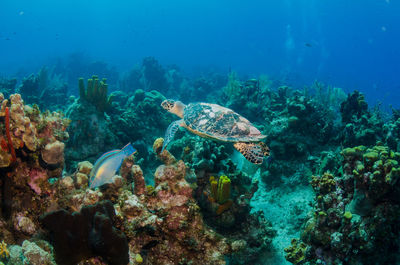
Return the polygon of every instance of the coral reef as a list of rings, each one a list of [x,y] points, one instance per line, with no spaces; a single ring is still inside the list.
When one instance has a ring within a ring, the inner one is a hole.
[[[250,176],[240,171],[235,169],[228,176],[222,175],[218,179],[208,173],[204,174],[197,174],[197,182],[196,197],[202,210],[204,217],[206,223],[220,233],[230,241],[235,243],[232,248],[239,246],[236,252],[229,256],[230,264],[248,264],[248,262],[256,262],[262,253],[272,248],[271,245],[272,240],[276,234],[270,223],[264,216],[262,211],[257,211],[251,212],[252,208],[250,204],[251,199],[258,188],[258,181],[252,180]]]
[[[71,121],[68,131],[71,136],[67,143],[65,156],[67,161],[67,170],[75,168],[78,162],[84,160],[95,161],[99,155],[108,151],[114,149],[118,146],[124,146],[124,145],[110,129],[111,125],[111,120],[104,112],[111,104],[107,95],[107,88],[103,81],[99,81],[95,75],[93,79],[89,79],[87,91],[84,88],[83,80],[78,81],[80,84],[81,98],[77,99],[70,105],[66,111],[66,115]]]
[[[126,216],[124,226],[131,228],[127,238],[132,238],[130,245],[132,253],[140,253],[146,263],[153,264],[177,264],[181,263],[204,264],[225,264],[223,255],[230,251],[229,243],[204,225],[198,206],[192,196],[192,190],[185,180],[186,168],[183,162],[166,159],[173,163],[159,166],[155,173],[155,181],[154,192],[146,194],[132,194],[128,193],[122,194],[119,199],[122,214]],[[159,157],[171,157],[166,149],[162,154],[158,153]],[[155,150],[162,150],[157,148],[155,143]]]
[[[4,96],[8,98],[15,90],[16,85],[17,83],[17,79],[15,78],[6,78],[0,77],[0,90],[4,95]]]
[[[67,97],[68,87],[67,85],[60,75],[54,73],[54,70],[50,69],[50,70],[46,67],[42,67],[37,74],[32,74],[27,77],[23,79],[21,84],[16,91],[22,95],[27,104],[36,104],[44,109],[51,110],[61,110],[65,109],[65,100]]]
[[[214,174],[218,174],[224,172],[232,172],[233,168],[232,162],[229,156],[233,151],[232,145],[213,141],[186,133],[183,136],[171,143],[169,149],[176,157],[180,157],[185,163],[195,170],[197,174],[203,175],[207,173]]]
[[[172,117],[168,118],[167,114],[162,110],[161,103],[165,98],[163,95],[156,91],[146,92],[142,90],[137,90],[134,94],[126,100],[125,104],[119,107],[123,112],[113,116],[113,122],[112,127],[114,131],[118,132],[118,135],[124,140],[135,141],[142,140],[147,144],[150,146],[155,139],[155,135],[164,135],[164,128],[167,128]],[[147,128],[155,128],[153,135],[149,135]]]
[[[294,241],[292,247],[286,248],[287,260],[294,264],[361,264],[394,264],[396,259],[393,250],[398,249],[400,243],[398,239],[400,232],[400,227],[397,221],[400,216],[400,208],[399,204],[400,190],[396,184],[400,176],[398,164],[400,156],[397,152],[393,152],[386,146],[378,145],[371,148],[361,146],[342,150],[343,160],[341,171],[343,175],[335,177],[329,173],[313,177],[311,183],[315,193],[315,203],[313,213],[304,226],[301,236],[301,241]],[[379,253],[375,252],[378,247]]]
[[[23,246],[15,245],[10,246],[10,255],[7,264],[20,265],[28,264],[37,265],[56,265],[53,255],[53,247],[47,242],[43,240],[39,240],[35,239],[34,241],[23,240],[22,245]]]
[[[13,162],[19,161],[15,168],[20,168],[25,162],[28,171],[33,164],[39,168],[46,168],[53,171],[62,169],[64,161],[63,156],[63,141],[66,141],[69,137],[66,131],[69,121],[63,117],[61,113],[54,112],[52,113],[48,112],[42,113],[37,109],[24,104],[20,95],[16,94],[11,95],[9,100],[4,98],[0,93],[1,106],[0,117],[4,117],[4,126],[1,126],[1,133],[0,137],[2,144],[2,148],[0,152],[0,164],[3,168],[11,166]],[[49,155],[57,155],[57,157],[52,157],[49,160]]]
[[[340,110],[342,121],[342,128],[341,136],[343,145],[347,147],[349,146],[360,145],[372,146],[377,141],[383,141],[384,137],[383,132],[383,121],[381,114],[378,110],[370,111],[362,93],[355,91],[351,94],[349,94],[346,100],[342,102]]]
[[[138,151],[137,154],[138,160],[144,171],[147,176],[152,176],[152,171],[157,165],[155,158],[152,154],[151,149],[154,140],[158,137],[164,135],[165,130],[174,117],[162,110],[161,103],[165,98],[159,92],[155,91],[146,92],[140,89],[131,96],[114,96],[113,112],[110,115],[110,124],[108,128],[119,138],[115,142],[120,141],[126,143],[131,141]],[[153,128],[150,134],[148,128]]]
[[[144,58],[141,64],[118,81],[118,72],[103,62],[90,62],[80,54],[74,54],[64,63],[60,61],[56,67],[43,67],[37,74],[27,75],[25,79],[0,78],[0,150],[0,261],[6,264],[241,264],[398,264],[400,203],[400,111],[393,108],[391,118],[377,107],[370,108],[363,94],[356,91],[346,95],[343,90],[317,81],[299,90],[286,86],[287,82],[264,77],[241,76],[231,70],[227,76],[210,70],[192,78],[185,77],[177,66],[163,66],[153,57]],[[178,130],[179,136],[161,154],[165,129],[175,118],[160,107],[165,95],[186,102],[212,102],[228,107],[248,118],[267,136],[265,140],[271,148],[271,156],[260,166],[249,165],[231,144],[215,142]],[[137,154],[127,157],[112,182],[92,189],[87,186],[94,161],[104,153],[129,143],[138,150]],[[66,110],[67,119],[59,112],[40,111],[38,107],[53,110]],[[80,94],[79,98],[67,97],[67,93]],[[91,74],[107,77],[107,81]]]
[[[37,218],[51,203],[51,197],[53,193],[51,182],[61,177],[64,165],[63,148],[63,142],[69,138],[66,129],[70,121],[65,119],[61,113],[40,112],[38,108],[26,106],[19,94],[12,94],[9,99],[4,99],[1,93],[1,106],[0,115],[1,119],[0,130],[0,139],[8,144],[2,144],[0,160],[1,170],[1,192],[2,210],[1,233],[8,245],[24,239],[28,239],[37,232],[39,225]],[[53,264],[40,261],[33,261],[36,254],[30,251],[27,245],[22,252],[27,260],[31,260],[31,264]],[[10,262],[11,262],[13,252],[10,246]],[[21,260],[19,263],[11,263],[9,264],[23,264]]]

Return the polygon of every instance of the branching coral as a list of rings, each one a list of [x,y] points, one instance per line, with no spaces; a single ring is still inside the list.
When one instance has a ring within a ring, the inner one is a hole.
[[[8,248],[7,250],[7,245],[4,241],[4,239],[0,244],[0,258],[5,259],[7,259],[10,255]]]

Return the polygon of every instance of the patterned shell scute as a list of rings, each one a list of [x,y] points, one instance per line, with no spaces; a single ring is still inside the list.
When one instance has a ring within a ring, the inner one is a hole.
[[[184,122],[193,132],[223,141],[235,142],[254,141],[259,141],[266,137],[246,119],[232,110],[215,104],[201,103],[192,103],[187,105],[184,111]]]

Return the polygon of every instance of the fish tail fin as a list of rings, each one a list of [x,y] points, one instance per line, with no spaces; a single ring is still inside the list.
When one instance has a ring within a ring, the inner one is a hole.
[[[122,152],[128,156],[134,154],[137,150],[133,147],[131,143],[129,143],[121,149],[121,153]]]

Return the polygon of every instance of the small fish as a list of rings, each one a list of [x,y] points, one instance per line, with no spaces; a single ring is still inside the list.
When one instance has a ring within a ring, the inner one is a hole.
[[[95,188],[107,183],[111,183],[114,176],[121,166],[122,163],[125,158],[135,153],[136,149],[129,143],[124,147],[120,150],[113,150],[106,153],[101,156],[95,163],[90,173],[89,188]]]
[[[305,46],[308,47],[312,47],[312,44],[310,43],[305,43]]]

